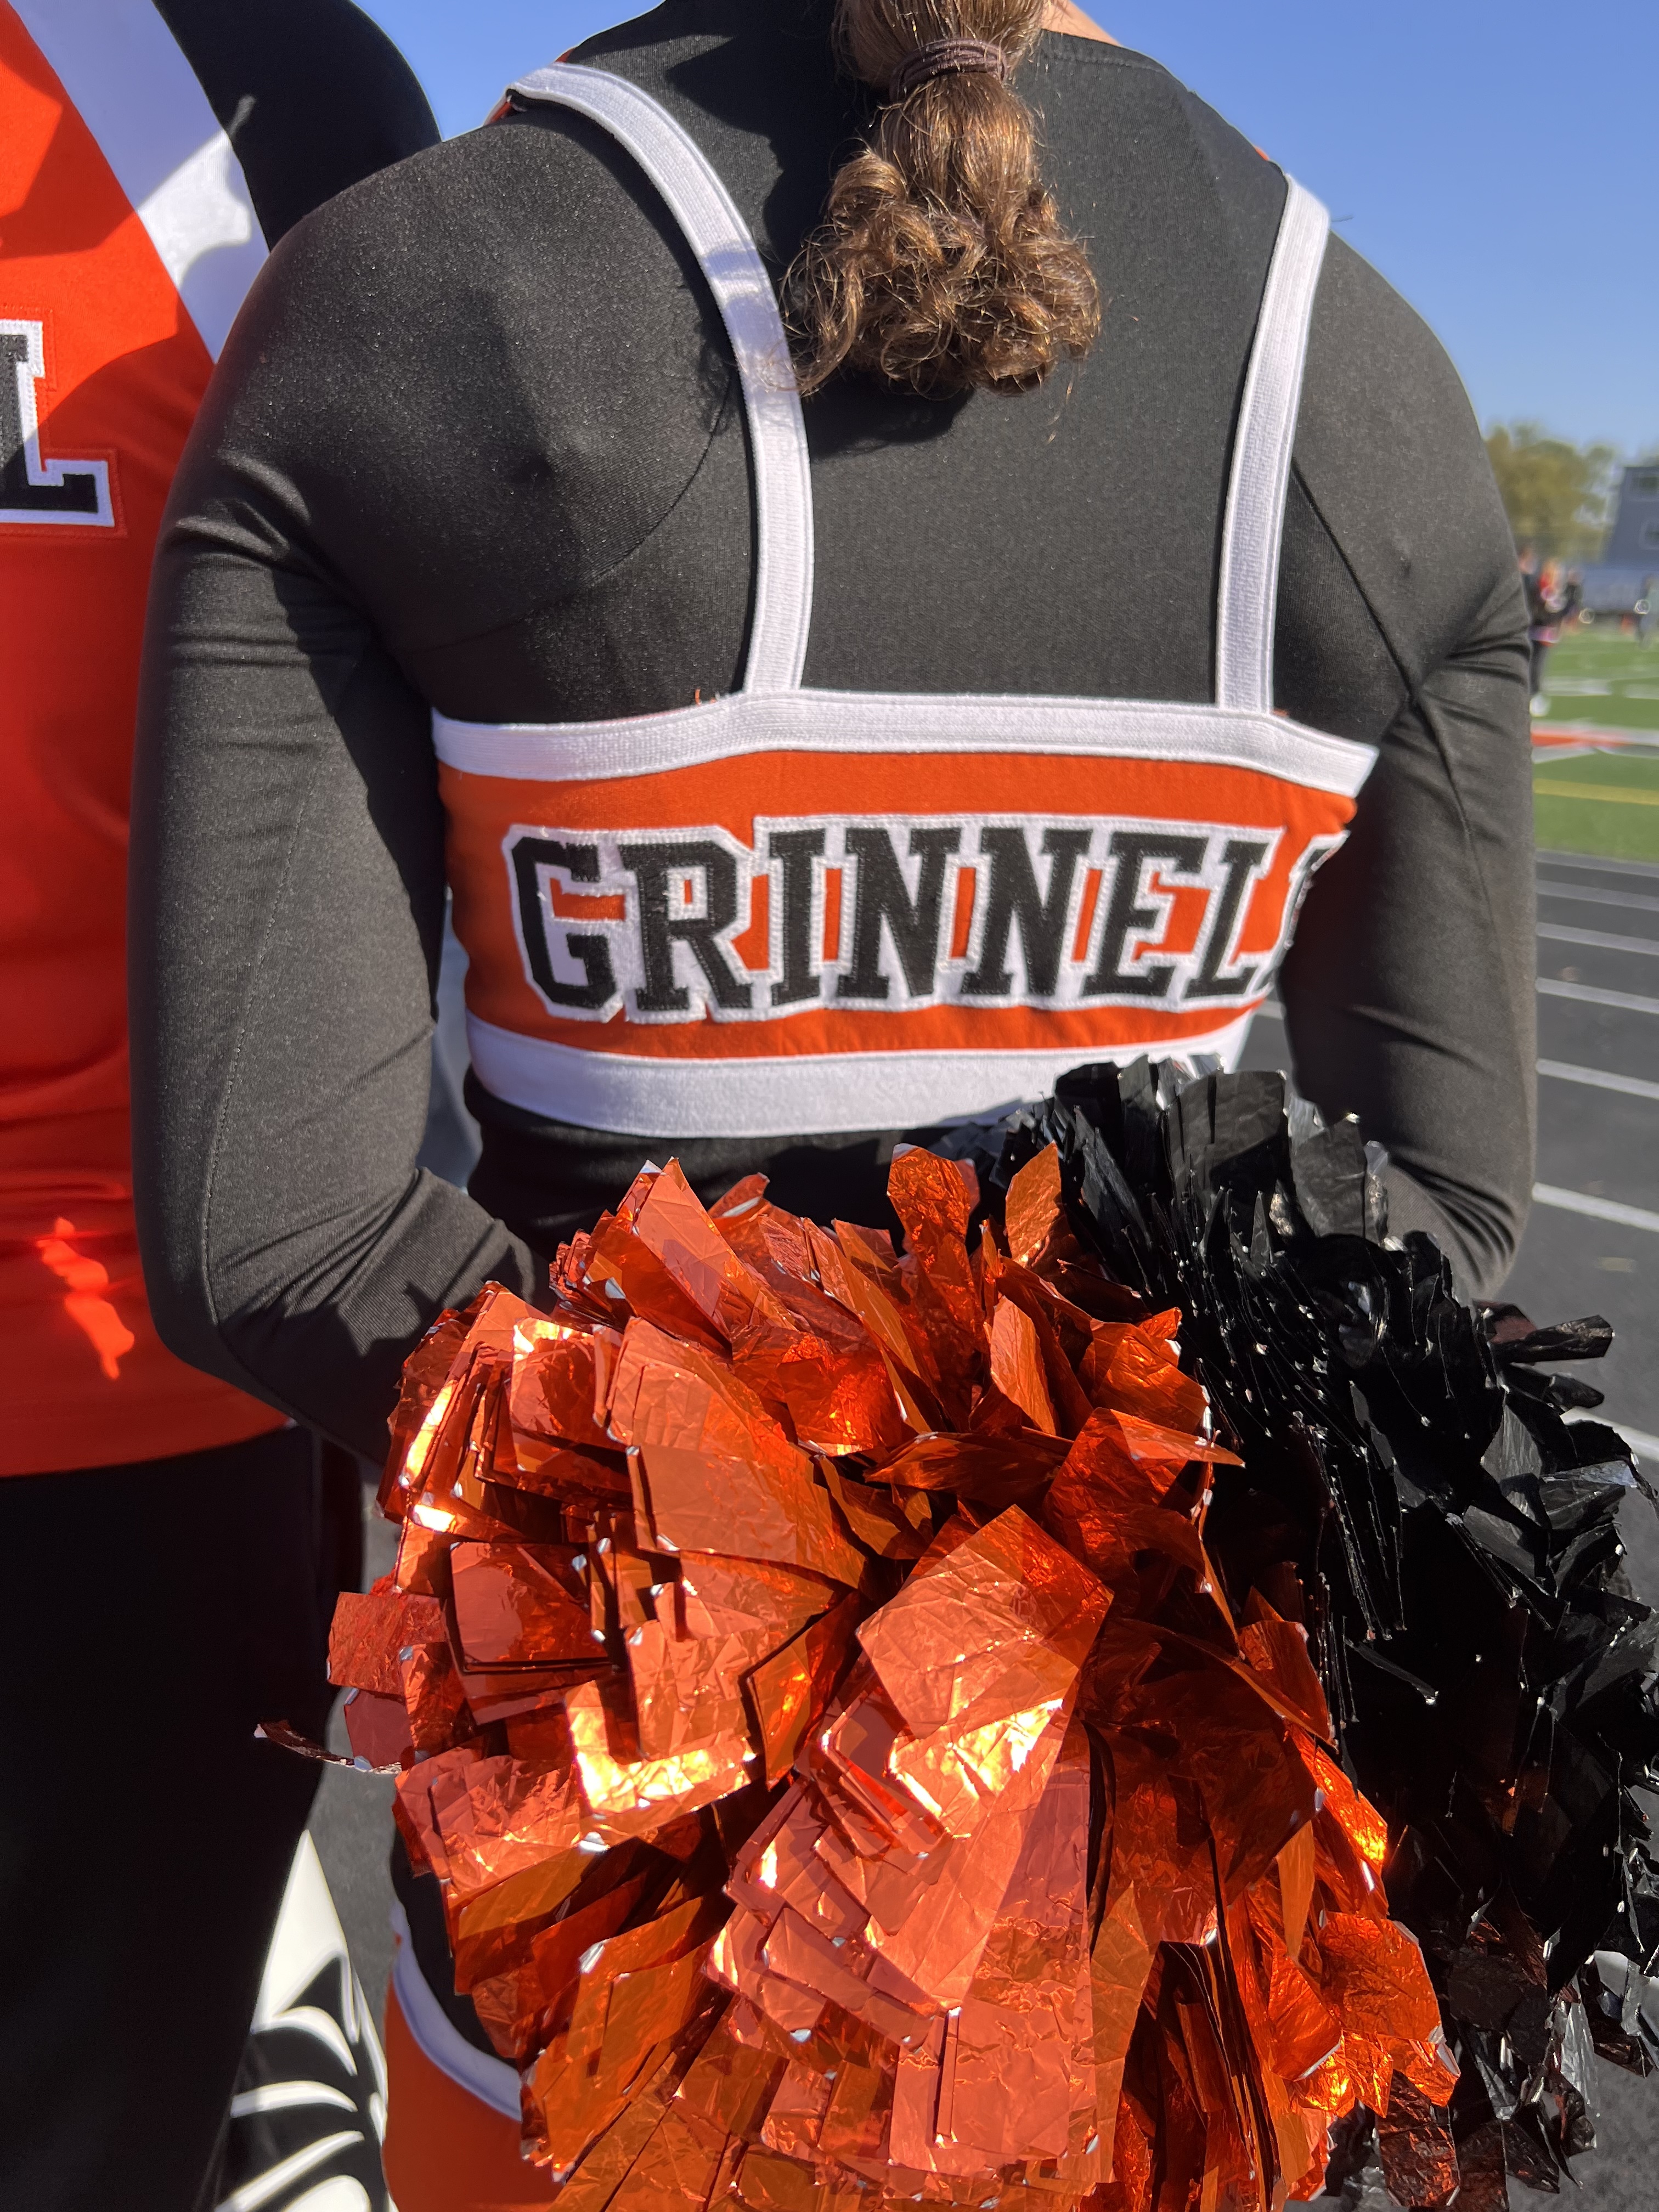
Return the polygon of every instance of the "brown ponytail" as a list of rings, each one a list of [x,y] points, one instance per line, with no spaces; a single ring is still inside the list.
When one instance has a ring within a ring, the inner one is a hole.
[[[820,230],[804,246],[786,284],[801,390],[811,392],[843,368],[867,373],[932,397],[982,388],[1011,394],[1037,386],[1065,356],[1081,357],[1099,330],[1100,297],[1082,245],[1064,233],[1038,170],[1034,117],[995,68],[957,66],[930,75],[914,58],[940,41],[970,40],[998,49],[1010,71],[1033,41],[1045,11],[1044,0],[838,0],[835,34],[846,63],[884,100],[871,141],[834,178]],[[907,93],[906,76],[923,76]]]

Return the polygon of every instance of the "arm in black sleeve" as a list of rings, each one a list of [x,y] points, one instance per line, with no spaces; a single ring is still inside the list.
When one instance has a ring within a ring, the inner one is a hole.
[[[448,143],[337,197],[274,252],[233,331],[175,480],[153,586],[137,741],[131,935],[135,1157],[141,1244],[156,1324],[171,1349],[375,1455],[402,1359],[433,1316],[494,1278],[528,1295],[545,1282],[545,1265],[472,1200],[416,1165],[428,1104],[432,1003],[444,899],[443,825],[427,700],[483,716],[556,713],[562,685],[614,685],[594,605],[641,542],[678,549],[689,484],[705,485],[725,406],[706,389],[702,309],[684,280],[683,253],[586,147],[554,134],[502,129]],[[653,316],[617,359],[614,314],[600,313],[620,257]],[[740,535],[728,637],[716,665],[726,683],[741,642],[746,550]],[[742,532],[748,493],[740,434],[720,479]]]
[[[463,1193],[415,1167],[428,1102],[432,1003],[443,907],[442,823],[426,708],[307,539],[305,494],[270,464],[286,410],[299,406],[325,452],[340,414],[362,413],[366,365],[322,342],[331,321],[314,297],[296,303],[297,323],[314,337],[266,373],[258,296],[226,350],[227,379],[210,392],[179,476],[154,586],[134,793],[131,974],[138,1224],[152,1307],[163,1340],[179,1354],[378,1457],[403,1356],[434,1314],[494,1278],[529,1295],[546,1279],[541,1263]],[[271,312],[285,305],[287,249],[261,279]]]
[[[1466,1294],[1494,1295],[1513,1260],[1530,1202],[1535,1126],[1534,896],[1524,608],[1512,544],[1474,417],[1446,356],[1420,322],[1364,263],[1334,243],[1316,317],[1283,571],[1278,663],[1280,701],[1303,719],[1377,744],[1378,761],[1362,793],[1348,842],[1315,878],[1280,980],[1297,1082],[1329,1117],[1352,1111],[1391,1154],[1390,1218],[1395,1231],[1427,1228],[1447,1251]]]
[[[440,134],[420,84],[385,32],[346,0],[156,0],[157,8],[185,55],[240,162],[265,240],[270,246],[301,218],[348,186],[436,142]]]

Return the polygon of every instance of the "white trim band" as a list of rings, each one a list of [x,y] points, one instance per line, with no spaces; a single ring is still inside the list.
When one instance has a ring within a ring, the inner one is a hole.
[[[946,696],[799,690],[762,697],[739,693],[691,708],[623,720],[550,725],[489,725],[433,716],[433,741],[441,762],[464,773],[527,781],[586,781],[651,775],[768,751],[907,754],[997,752],[1134,757],[1238,768],[1351,799],[1357,797],[1377,757],[1374,748],[1265,714],[1197,704],[988,695]]]
[[[414,1952],[406,1914],[401,1904],[394,1904],[390,1915],[395,1942],[391,1984],[405,2025],[422,2054],[452,2081],[494,2111],[517,2123],[522,2118],[519,2077],[514,2069],[500,2058],[480,2051],[466,2041],[447,2015],[423,1977]]]
[[[469,1012],[467,1026],[472,1066],[485,1089],[510,1105],[579,1126],[650,1137],[759,1137],[922,1127],[982,1116],[1045,1097],[1068,1070],[1102,1059],[1216,1057],[1232,1067],[1243,1050],[1253,1014],[1246,1012],[1211,1034],[1126,1046],[1115,1054],[1070,1048],[1030,1052],[980,1050],[826,1054],[772,1058],[665,1059],[575,1048],[505,1030]]]

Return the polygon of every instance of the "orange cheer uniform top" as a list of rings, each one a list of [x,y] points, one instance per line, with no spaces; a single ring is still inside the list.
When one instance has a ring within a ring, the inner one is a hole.
[[[514,88],[520,97],[566,106],[606,128],[656,186],[696,254],[729,332],[745,399],[757,541],[749,651],[742,689],[678,710],[602,723],[495,726],[434,716],[457,931],[467,951],[470,1049],[480,1081],[508,1103],[569,1123],[669,1139],[921,1127],[1043,1095],[1068,1067],[1143,1054],[1236,1060],[1291,936],[1310,872],[1342,842],[1373,750],[1274,714],[1272,665],[1279,547],[1309,327],[1328,228],[1324,210],[1291,183],[1267,286],[1236,432],[1217,612],[1217,698],[1188,705],[1093,698],[815,691],[800,684],[812,600],[813,516],[806,441],[777,303],[753,241],[721,181],[686,132],[637,87],[595,69],[558,64]]]
[[[136,690],[149,575],[165,499],[216,355],[265,252],[240,167],[190,67],[149,0],[0,0],[0,722],[6,800],[0,873],[0,1474],[32,1473],[169,1455],[240,1440],[281,1424],[281,1415],[174,1359],[157,1338],[145,1301],[133,1224],[128,1109],[125,910],[128,812]]]

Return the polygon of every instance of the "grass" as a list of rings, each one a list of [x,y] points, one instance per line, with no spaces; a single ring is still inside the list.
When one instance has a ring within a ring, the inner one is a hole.
[[[1610,728],[1659,731],[1659,639],[1644,649],[1632,636],[1618,635],[1605,620],[1589,631],[1576,629],[1550,653],[1546,671],[1547,720],[1553,722],[1583,721]]]
[[[1547,723],[1557,726],[1583,722],[1607,729],[1653,733],[1654,750],[1539,757],[1534,769],[1536,836],[1540,848],[1659,863],[1659,642],[1644,649],[1632,639],[1601,624],[1590,631],[1576,631],[1553,651],[1546,671]]]
[[[1534,812],[1536,841],[1540,848],[1659,863],[1659,756],[1646,754],[1583,754],[1564,760],[1540,762],[1534,772]]]

